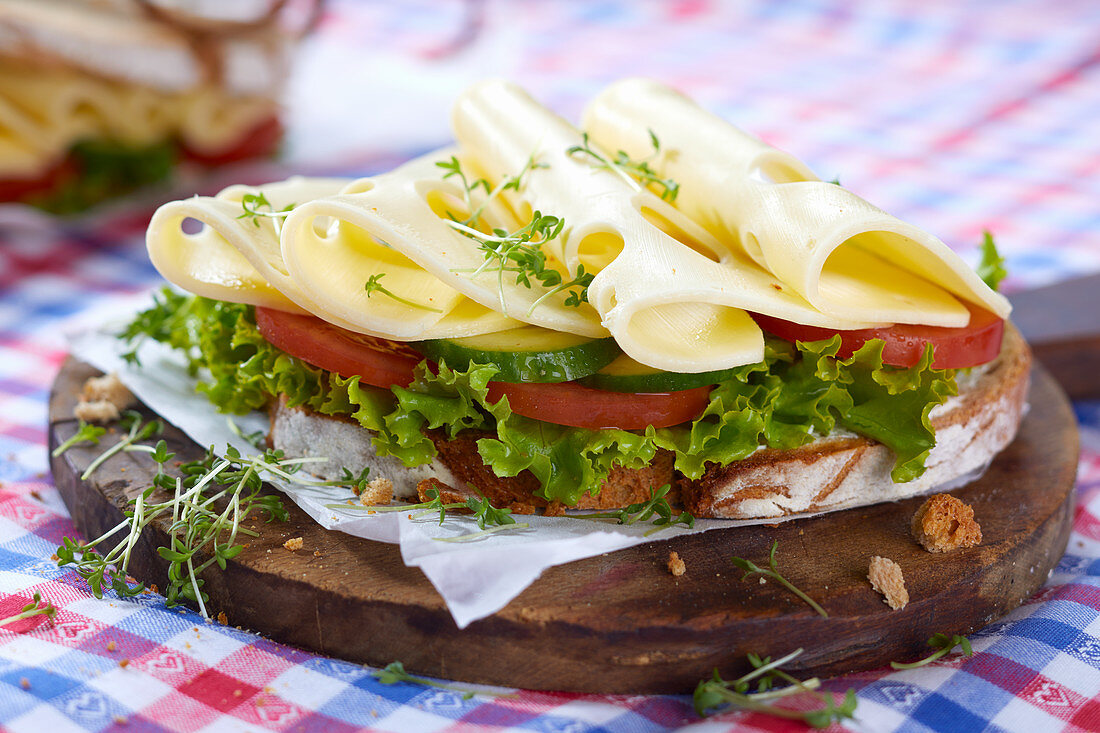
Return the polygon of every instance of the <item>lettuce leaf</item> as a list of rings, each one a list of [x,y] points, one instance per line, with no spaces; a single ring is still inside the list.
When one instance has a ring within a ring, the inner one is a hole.
[[[933,370],[930,347],[916,366],[904,369],[882,365],[882,341],[871,341],[846,360],[836,358],[841,339],[795,344],[768,337],[763,362],[738,368],[729,379],[713,388],[706,410],[690,424],[643,431],[591,430],[555,425],[513,414],[506,397],[491,404],[487,387],[498,371],[493,365],[473,364],[461,371],[440,363],[435,374],[422,362],[408,388],[377,389],[309,365],[271,346],[258,332],[251,307],[166,292],[153,308],[139,315],[123,335],[130,340],[148,336],[186,351],[203,393],[222,411],[239,413],[267,406],[275,395],[285,394],[291,406],[305,405],[323,414],[349,415],[375,433],[374,445],[379,454],[396,456],[408,467],[429,462],[437,452],[425,429],[443,429],[451,438],[467,428],[487,432],[477,443],[481,459],[500,476],[514,476],[528,469],[540,481],[542,497],[573,505],[587,492],[596,493],[614,467],[639,468],[649,463],[660,449],[673,451],[675,468],[690,478],[699,478],[711,463],[724,465],[748,456],[762,446],[788,449],[803,445],[841,426],[882,443],[898,455],[891,476],[898,483],[919,477],[935,439],[928,413],[956,392],[953,370]]]

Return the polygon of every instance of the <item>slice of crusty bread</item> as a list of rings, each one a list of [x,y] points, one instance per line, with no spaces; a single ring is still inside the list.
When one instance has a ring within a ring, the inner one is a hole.
[[[641,469],[615,468],[595,498],[585,494],[576,509],[611,509],[646,500],[653,490],[669,482],[674,486],[670,498],[679,500],[698,518],[767,518],[805,512],[828,511],[899,499],[973,479],[1013,439],[1024,410],[1031,356],[1027,345],[1011,323],[1007,325],[1000,355],[991,363],[959,377],[960,394],[931,412],[938,439],[926,462],[927,470],[919,479],[898,485],[889,478],[895,457],[887,447],[859,436],[838,431],[794,450],[761,449],[749,457],[725,466],[712,465],[699,480],[689,480],[674,471],[671,452],[661,451],[650,465]],[[432,478],[464,495],[472,484],[496,506],[511,507],[515,513],[528,513],[542,508],[553,514],[561,508],[534,495],[539,483],[528,471],[513,477],[498,477],[480,459],[475,442],[486,434],[468,430],[451,440],[441,431],[427,431],[439,454],[430,464],[409,469],[392,457],[379,457],[373,452],[369,432],[351,420],[320,415],[303,408],[289,408],[283,399],[272,407],[270,443],[290,456],[328,456],[331,462],[310,469],[325,478],[339,478],[344,467],[357,474],[365,467],[371,467],[371,475],[391,478],[396,497],[417,500],[417,483]]]
[[[722,467],[714,465],[697,481],[681,481],[681,495],[686,508],[696,517],[741,518],[775,517],[794,513],[828,511],[901,499],[977,478],[994,456],[1013,440],[1023,414],[1029,381],[1031,354],[1025,341],[1011,324],[1007,324],[1000,355],[989,364],[959,377],[960,394],[932,410],[931,419],[938,441],[926,460],[927,471],[916,480],[898,484],[889,479],[895,455],[881,444],[859,436],[827,436],[794,450],[763,449],[744,459]]]

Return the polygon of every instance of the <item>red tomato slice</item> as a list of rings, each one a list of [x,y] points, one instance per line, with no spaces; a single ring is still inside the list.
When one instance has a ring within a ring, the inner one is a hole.
[[[261,333],[268,342],[291,355],[317,367],[348,377],[358,375],[363,383],[385,388],[395,385],[406,387],[413,381],[413,369],[424,357],[403,343],[352,332],[312,316],[299,315],[257,306],[255,310],[257,324]]]
[[[0,180],[0,201],[19,201],[38,194],[47,194],[57,189],[62,181],[76,174],[75,166],[71,160],[66,158],[35,177]]]
[[[966,327],[950,328],[911,324],[897,324],[887,327],[856,330],[839,330],[803,325],[760,314],[753,314],[753,318],[764,331],[788,341],[813,341],[831,338],[839,332],[842,341],[837,357],[848,358],[870,339],[884,339],[883,363],[901,367],[909,367],[918,363],[927,344],[932,343],[934,350],[934,367],[939,369],[972,367],[991,361],[1000,352],[1005,320],[977,306],[964,302],[971,314],[970,321]]]
[[[526,384],[491,382],[488,391],[489,401],[494,402],[507,395],[512,412],[528,417],[557,424],[590,429],[617,428],[629,430],[642,430],[649,426],[666,427],[680,424],[696,418],[706,407],[709,401],[710,386],[669,393],[620,393],[591,388],[574,382]]]
[[[283,126],[277,117],[273,116],[260,123],[249,131],[238,142],[219,151],[200,151],[181,144],[182,152],[187,158],[208,166],[219,166],[254,158],[269,157],[275,153],[283,137]]]
[[[619,428],[631,430],[676,425],[693,419],[704,410],[709,400],[710,386],[669,393],[640,394],[612,392],[583,386],[573,382],[560,383],[518,384],[490,382],[488,398],[494,403],[506,394],[512,410],[518,414],[547,422],[590,429]],[[359,375],[363,383],[384,388],[394,385],[407,386],[412,380],[414,367],[424,358],[407,344],[351,332],[312,316],[292,314],[263,307],[255,307],[256,321],[261,333],[272,345],[312,365],[347,377]]]

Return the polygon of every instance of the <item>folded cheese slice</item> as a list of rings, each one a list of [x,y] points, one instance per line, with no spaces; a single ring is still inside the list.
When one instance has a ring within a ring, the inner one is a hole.
[[[147,232],[147,245],[151,260],[165,278],[187,290],[210,298],[270,307],[290,312],[309,313],[347,329],[389,338],[402,339],[473,335],[510,328],[516,322],[468,301],[398,253],[361,236],[355,243],[361,245],[359,254],[327,262],[330,276],[324,283],[299,283],[289,272],[283,259],[280,236],[287,228],[283,217],[266,216],[298,203],[331,196],[358,183],[350,179],[295,178],[258,187],[231,186],[214,197],[198,197],[166,204],[155,212]],[[326,308],[326,294],[341,284],[354,281],[354,286],[365,302],[358,308],[369,313],[383,312],[399,328],[386,330],[369,330],[362,327],[364,318],[354,311]],[[428,292],[430,310],[414,308],[382,296],[366,299],[365,282],[381,266],[392,277],[383,284],[392,291],[403,291],[410,285],[415,292],[410,299],[420,296],[420,291]],[[243,196],[262,192],[270,206],[254,207],[262,214],[244,218]],[[199,232],[186,234],[183,222],[190,218],[205,225]]]
[[[632,79],[612,84],[587,107],[582,125],[599,145],[610,151],[622,150],[636,160],[653,155],[651,132],[657,136],[662,148],[650,163],[663,176],[674,178],[681,185],[674,205],[729,247],[737,248],[805,298],[820,312],[847,319],[957,327],[967,324],[970,314],[956,298],[974,302],[1004,318],[1011,309],[1007,300],[987,287],[960,257],[937,238],[886,213],[839,186],[819,180],[802,162],[743,132],[674,91],[652,80]]]
[[[517,282],[513,273],[486,266],[487,258],[478,241],[457,232],[448,222],[448,212],[459,217],[463,212],[464,189],[443,178],[444,172],[436,163],[449,160],[454,151],[445,150],[426,155],[386,174],[357,181],[340,195],[314,200],[296,208],[286,222],[282,240],[282,255],[292,279],[312,295],[319,308],[335,323],[349,323],[354,330],[407,340],[446,336],[474,335],[470,328],[462,329],[450,314],[465,300],[461,314],[478,314],[479,333],[516,327],[525,322],[556,330],[600,338],[607,335],[596,312],[585,303],[579,308],[565,306],[566,293],[559,293],[535,304],[548,291],[535,282],[530,288]],[[399,296],[417,303],[421,308],[411,308],[394,299],[365,293],[364,284],[369,276],[383,276],[379,282]],[[507,231],[517,228],[515,218],[494,199],[489,205],[485,217]],[[441,308],[449,316],[433,315],[426,308]]]
[[[532,158],[542,166],[529,172],[511,202],[521,217],[532,209],[565,217],[566,229],[554,244],[557,256],[573,273],[581,263],[589,271],[598,273],[589,288],[589,299],[623,350],[640,363],[672,371],[697,372],[754,362],[763,358],[763,338],[745,309],[816,325],[857,328],[868,324],[824,315],[738,250],[726,247],[688,218],[630,180],[580,154],[569,154],[569,148],[584,143],[578,130],[531,99],[523,90],[507,82],[491,81],[478,84],[457,98],[452,117],[455,135],[465,154],[491,182],[516,173]]]
[[[164,278],[186,290],[209,298],[269,307],[296,313],[309,313],[309,300],[287,277],[278,248],[279,219],[263,216],[243,217],[242,197],[250,193],[262,193],[270,203],[263,211],[273,213],[297,201],[336,193],[349,183],[348,179],[295,178],[283,182],[251,187],[236,185],[228,187],[213,197],[194,197],[161,205],[154,214],[147,229],[146,242],[151,262]],[[196,232],[184,231],[187,219],[202,224]]]

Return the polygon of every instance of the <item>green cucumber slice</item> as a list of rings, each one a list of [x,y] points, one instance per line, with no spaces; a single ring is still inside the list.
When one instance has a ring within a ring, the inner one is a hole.
[[[729,369],[695,373],[683,373],[663,371],[640,363],[623,353],[612,362],[595,373],[580,380],[586,386],[617,392],[658,393],[680,391],[715,384],[729,378],[735,370]]]
[[[621,352],[613,338],[596,339],[534,326],[523,327],[482,335],[450,339],[439,339],[420,342],[414,346],[431,359],[444,361],[453,368],[466,369],[470,363],[492,364],[500,369],[498,381],[513,383],[550,382],[570,381],[593,374],[616,358]]]

